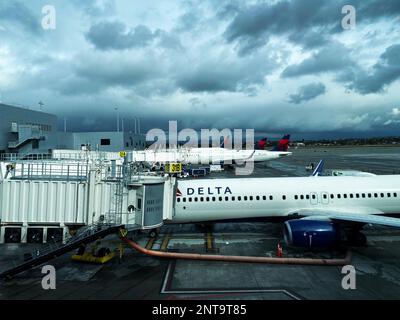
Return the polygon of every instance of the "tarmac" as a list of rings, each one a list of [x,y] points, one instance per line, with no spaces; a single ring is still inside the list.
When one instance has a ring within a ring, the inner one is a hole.
[[[181,260],[170,260],[146,256],[126,247],[122,259],[116,257],[105,265],[87,264],[70,260],[73,252],[48,262],[56,269],[56,290],[43,290],[41,266],[23,273],[11,279],[0,283],[0,299],[70,299],[74,300],[97,299],[149,299],[172,300],[178,299],[229,300],[249,299],[256,300],[349,299],[400,299],[400,230],[389,228],[367,226],[364,232],[368,239],[368,246],[351,248],[353,265],[356,271],[356,288],[344,290],[342,286],[343,277],[342,268],[334,266],[313,266],[279,265]],[[204,226],[192,225],[167,225],[162,227],[157,238],[152,242],[145,233],[137,239],[141,245],[164,251],[256,256],[276,256],[276,246],[282,239],[282,226],[278,223],[219,223]],[[323,157],[326,169],[346,169],[366,171],[377,174],[389,174],[400,173],[400,147],[326,147],[294,149],[291,156],[264,164],[257,164],[252,176],[300,176],[309,175],[304,166],[311,162],[317,163]],[[21,260],[24,252],[31,250],[33,245],[0,244],[0,271]],[[314,252],[294,251],[284,247],[284,254],[331,257],[338,256],[338,252]],[[102,245],[115,250],[121,242],[116,235],[102,240]],[[235,177],[233,170],[212,174],[212,177]]]

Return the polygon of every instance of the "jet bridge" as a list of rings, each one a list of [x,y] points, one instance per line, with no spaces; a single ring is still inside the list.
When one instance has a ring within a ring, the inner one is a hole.
[[[121,165],[106,163],[87,163],[55,160],[31,163],[27,162],[15,164],[12,174],[5,175],[0,182],[0,243],[39,243],[48,242],[55,229],[59,233],[58,238],[65,242],[70,231],[93,224],[102,223],[124,225],[128,227],[132,225],[139,229],[151,229],[160,227],[164,221],[172,220],[176,186],[176,179],[150,173],[144,173],[134,167],[132,163]]]

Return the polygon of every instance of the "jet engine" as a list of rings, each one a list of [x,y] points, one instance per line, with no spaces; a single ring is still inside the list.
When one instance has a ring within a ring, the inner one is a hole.
[[[324,221],[301,219],[291,220],[285,222],[284,227],[284,238],[286,243],[291,246],[311,248],[332,247],[340,241],[340,232],[338,224],[328,221]]]

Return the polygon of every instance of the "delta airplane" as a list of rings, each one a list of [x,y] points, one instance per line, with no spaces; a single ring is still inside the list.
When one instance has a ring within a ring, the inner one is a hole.
[[[177,162],[185,164],[205,164],[223,162],[243,162],[247,161],[252,162],[262,162],[276,159],[293,154],[287,151],[290,137],[290,135],[285,135],[272,150],[259,149],[241,150],[230,149],[222,147],[200,148],[176,148],[165,150],[155,150],[149,149],[141,151],[132,151],[132,161],[152,163],[160,163]]]
[[[277,218],[284,221],[284,235],[286,242],[290,245],[304,247],[330,247],[344,240],[353,245],[365,245],[366,237],[360,231],[365,224],[373,224],[396,227],[400,227],[400,219],[389,216],[400,214],[400,175],[385,175],[381,176],[297,177],[262,178],[205,179],[197,180],[178,180],[177,185],[175,213],[170,223],[197,223],[210,221],[245,220],[262,220]]]

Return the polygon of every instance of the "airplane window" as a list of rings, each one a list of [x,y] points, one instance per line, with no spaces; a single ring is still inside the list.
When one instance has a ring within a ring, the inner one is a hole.
[[[219,201],[222,201],[224,199],[221,197],[219,197]]]
[[[225,201],[229,201],[229,197],[227,195],[225,198]]]
[[[207,202],[211,200],[210,199],[209,197],[206,197],[206,200]]]
[[[192,202],[192,198],[190,198],[192,197],[188,198],[189,202]]]
[[[212,201],[216,201],[216,198],[214,197],[212,197]]]
[[[334,199],[334,194],[330,194],[330,198],[333,199]]]
[[[198,200],[197,196],[196,198],[195,196],[194,201],[197,202]]]
[[[238,196],[238,201],[241,201],[241,196]]]
[[[368,198],[371,198],[372,196],[372,194],[370,193],[368,193]]]
[[[393,193],[393,196],[396,197],[397,197],[397,193]]]
[[[180,198],[177,198],[177,202],[180,202]]]
[[[309,200],[310,198],[310,196],[308,195],[306,195],[306,199]]]
[[[382,198],[384,197],[384,193],[382,193],[380,194]]]
[[[326,199],[327,199],[327,195],[325,194],[323,194],[323,198]]]
[[[186,208],[186,206],[183,206],[184,211]]]
[[[273,196],[272,195],[268,197],[270,198],[268,199],[273,200]]]
[[[300,199],[303,200],[304,199],[304,195],[300,195]]]
[[[356,198],[359,198],[360,196],[357,192],[356,194]]]
[[[266,196],[263,196],[263,200],[266,200]]]
[[[346,198],[347,198],[347,194],[344,194],[343,197]]]
[[[260,200],[260,196],[256,196],[256,200]]]
[[[295,195],[294,198],[296,200],[298,200],[298,195]]]
[[[250,196],[249,199],[251,202],[253,200],[253,196]]]
[[[247,196],[244,196],[244,201],[247,201]]]
[[[233,200],[231,201],[235,201],[235,197],[233,195],[231,199]]]
[[[286,200],[286,196],[284,194],[282,197],[283,200]]]
[[[339,194],[337,194],[337,198],[340,199],[341,197],[341,195]]]
[[[389,193],[387,193],[387,197],[391,197],[391,194]]]
[[[353,198],[353,194],[348,195],[351,197],[349,198]]]
[[[378,196],[378,194],[376,193],[374,193],[374,197],[377,198]]]
[[[184,196],[183,201],[184,202],[186,202],[186,198]]]
[[[365,198],[366,197],[365,193],[362,193],[362,198]]]
[[[200,201],[203,202],[204,201],[204,197],[200,197]]]
[[[316,199],[316,197],[313,193],[312,198],[312,199]]]

